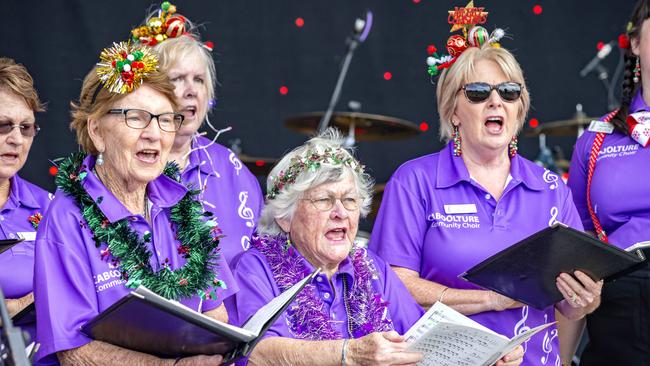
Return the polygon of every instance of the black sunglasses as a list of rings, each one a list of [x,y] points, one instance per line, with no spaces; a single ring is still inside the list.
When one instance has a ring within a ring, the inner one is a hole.
[[[513,102],[520,98],[522,89],[521,84],[514,82],[504,82],[496,85],[492,85],[484,82],[474,82],[463,85],[459,90],[464,90],[465,97],[472,103],[482,103],[488,99],[492,90],[496,90],[501,98],[503,100],[507,102]]]

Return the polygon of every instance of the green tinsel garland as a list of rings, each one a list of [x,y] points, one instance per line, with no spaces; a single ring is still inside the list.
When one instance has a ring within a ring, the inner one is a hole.
[[[61,163],[55,181],[57,186],[74,199],[94,236],[96,247],[100,247],[105,242],[112,257],[119,260],[122,276],[126,281],[126,287],[133,288],[142,285],[168,299],[178,300],[182,298],[189,298],[197,294],[203,298],[216,298],[215,287],[226,288],[225,284],[215,277],[217,253],[219,238],[212,236],[211,231],[218,230],[213,220],[204,221],[201,217],[212,216],[209,212],[204,213],[201,204],[194,198],[200,191],[190,190],[171,210],[171,221],[177,226],[177,237],[181,244],[177,251],[188,260],[184,266],[173,271],[167,267],[155,273],[150,265],[151,252],[147,248],[145,242],[151,241],[151,233],[145,234],[142,239],[131,229],[128,217],[111,224],[98,206],[103,197],[98,197],[98,202],[93,201],[83,187],[82,182],[87,176],[86,167],[82,164],[85,157],[84,153],[75,153]],[[162,173],[175,180],[180,181],[178,165],[168,164]]]

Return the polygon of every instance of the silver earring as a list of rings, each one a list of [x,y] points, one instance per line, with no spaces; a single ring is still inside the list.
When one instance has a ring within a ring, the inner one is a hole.
[[[96,165],[98,165],[100,166],[104,164],[104,162],[103,153],[99,153],[96,160]]]

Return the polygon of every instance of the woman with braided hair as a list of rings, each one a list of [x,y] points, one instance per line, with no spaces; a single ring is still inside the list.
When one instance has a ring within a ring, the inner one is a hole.
[[[569,184],[585,229],[593,231],[600,239],[618,247],[625,248],[639,242],[650,240],[650,188],[644,182],[647,178],[647,170],[642,168],[650,161],[650,149],[646,148],[650,129],[650,86],[650,0],[639,0],[635,7],[628,28],[630,46],[625,55],[625,75],[622,87],[622,105],[620,109],[607,115],[599,123],[595,123],[578,139],[571,162]],[[590,339],[581,359],[580,366],[611,365],[650,365],[650,270],[646,267],[603,286],[601,307],[585,318]]]

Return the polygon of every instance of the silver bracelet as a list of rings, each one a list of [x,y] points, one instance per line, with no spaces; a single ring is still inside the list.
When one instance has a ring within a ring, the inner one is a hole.
[[[347,348],[347,344],[348,346],[349,339],[345,338],[343,342],[341,357],[341,366],[346,366]]]
[[[442,291],[439,296],[438,302],[445,303],[443,302],[444,296],[447,290],[449,290],[449,287],[445,287]]]

